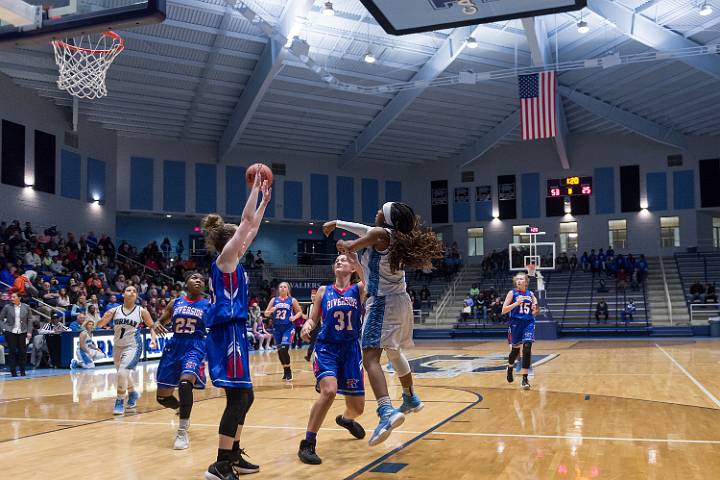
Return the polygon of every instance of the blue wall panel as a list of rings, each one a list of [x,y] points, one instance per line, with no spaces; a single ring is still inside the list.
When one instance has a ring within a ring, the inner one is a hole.
[[[377,180],[373,179],[367,179],[363,178],[361,181],[362,203],[362,221],[367,224],[374,224],[376,213],[380,207],[379,202],[379,185]]]
[[[401,182],[395,181],[385,181],[385,202],[398,202],[402,201],[402,187]]]
[[[336,197],[337,219],[348,221],[351,221],[355,220],[354,211],[354,179],[351,177],[338,176],[336,179]]]
[[[595,209],[597,214],[610,214],[615,213],[615,196],[614,167],[604,167],[602,168],[596,168],[594,172],[593,187],[593,196],[595,200]]]
[[[217,196],[216,165],[212,164],[201,164],[199,163],[195,165],[195,172],[196,182],[195,186],[196,200],[196,213],[213,213],[217,211]]]
[[[453,209],[453,219],[455,223],[468,222],[470,221],[470,202],[454,202]]]
[[[475,221],[488,221],[492,220],[492,201],[486,201],[482,202],[475,202]]]
[[[673,171],[673,205],[675,209],[695,209],[694,170],[684,170],[682,171]]]
[[[185,171],[186,163],[179,161],[165,160],[163,163],[163,210],[167,211],[184,212],[186,207],[185,203],[186,185],[186,175]]]
[[[130,188],[130,208],[137,210],[153,210],[153,186],[154,182],[153,159],[140,157],[131,157]]]
[[[235,166],[225,166],[225,191],[226,203],[225,210],[228,215],[241,215],[246,201],[246,192],[245,167]]]
[[[81,157],[79,154],[65,150],[61,150],[61,170],[60,174],[61,180],[61,196],[76,199],[81,199]]]
[[[668,210],[667,179],[666,172],[653,172],[646,175],[646,184],[648,209],[652,211]]]
[[[303,186],[302,182],[296,181],[284,181],[284,217],[294,219],[303,219]]]
[[[521,214],[523,218],[536,218],[540,217],[540,174],[538,173],[521,174]]]
[[[92,201],[97,198],[102,201],[106,201],[106,166],[104,161],[88,157],[87,162],[87,200]]]
[[[327,175],[315,174],[311,174],[310,179],[310,184],[311,218],[317,220],[325,220],[329,218],[329,178]]]

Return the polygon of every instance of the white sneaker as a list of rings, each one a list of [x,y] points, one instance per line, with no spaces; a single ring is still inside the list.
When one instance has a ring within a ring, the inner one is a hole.
[[[175,439],[173,449],[178,450],[183,450],[189,448],[189,438],[187,430],[178,430]]]
[[[260,351],[264,352],[265,350],[265,348],[261,346],[259,347],[259,351]]]

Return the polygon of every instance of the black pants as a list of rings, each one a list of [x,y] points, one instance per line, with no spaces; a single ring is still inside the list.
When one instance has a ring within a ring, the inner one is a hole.
[[[19,364],[21,374],[25,375],[26,353],[26,333],[15,334],[9,331],[5,331],[4,334],[7,344],[9,352],[8,351],[9,356],[8,361],[10,370],[13,375],[16,375],[17,371],[16,369]]]
[[[596,323],[598,323],[600,322],[600,318],[601,316],[604,317],[604,323],[607,323],[608,319],[608,312],[595,311],[597,312],[595,313],[596,319]]]
[[[310,336],[310,341],[308,351],[306,355],[306,358],[311,358],[313,353],[317,338],[320,328],[320,324],[319,324],[315,326],[315,328],[311,331]]]
[[[302,326],[295,326],[295,332],[293,340],[293,344],[290,346],[293,348],[302,348],[303,344],[303,341],[301,337]]]

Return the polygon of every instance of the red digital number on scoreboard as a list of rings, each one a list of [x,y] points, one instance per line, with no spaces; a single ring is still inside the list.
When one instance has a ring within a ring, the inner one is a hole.
[[[590,195],[592,192],[592,187],[589,185],[583,185],[581,188],[581,193],[584,195]]]
[[[552,197],[557,197],[561,196],[561,192],[560,188],[555,187],[550,189],[550,193]]]

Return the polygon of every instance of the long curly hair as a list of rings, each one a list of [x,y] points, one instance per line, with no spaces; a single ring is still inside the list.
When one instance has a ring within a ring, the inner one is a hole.
[[[237,225],[226,223],[220,215],[216,214],[210,214],[203,218],[201,224],[205,238],[206,247],[212,252],[220,253],[226,244],[232,237],[237,229]]]
[[[394,202],[391,208],[391,221],[394,226],[389,249],[389,263],[392,271],[408,268],[420,269],[432,266],[432,260],[443,257],[442,244],[430,228],[423,226],[420,218],[416,216],[412,208],[406,204],[398,202]]]

